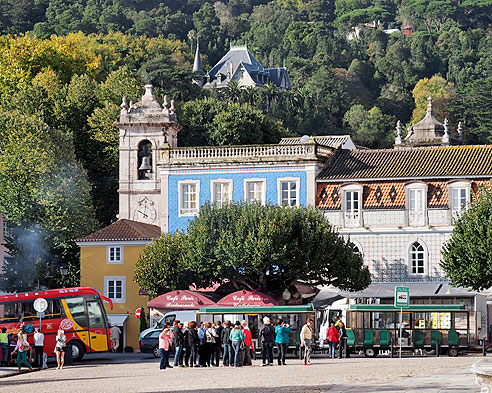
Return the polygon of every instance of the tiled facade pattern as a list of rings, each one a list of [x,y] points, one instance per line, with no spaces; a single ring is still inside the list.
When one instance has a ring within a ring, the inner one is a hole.
[[[445,231],[415,231],[410,233],[403,231],[400,233],[390,232],[384,233],[374,233],[368,230],[364,233],[354,233],[348,234],[342,230],[343,235],[351,240],[359,249],[362,252],[365,264],[369,267],[373,281],[378,282],[396,282],[403,281],[407,282],[416,281],[441,281],[446,280],[444,273],[439,265],[442,245],[450,238],[452,229]],[[424,276],[411,275],[409,270],[410,246],[414,241],[419,241],[425,247],[425,268],[426,272]]]

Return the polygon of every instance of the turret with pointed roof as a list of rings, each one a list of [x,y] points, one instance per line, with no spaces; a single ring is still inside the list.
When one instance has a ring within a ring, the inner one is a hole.
[[[201,58],[201,56],[198,39],[197,38],[197,43],[194,62],[193,69],[194,78],[193,79],[193,83],[194,83],[201,87],[202,86],[204,81],[203,80],[204,73]]]
[[[419,122],[408,127],[408,132],[406,137],[401,141],[401,127],[400,122],[397,127],[397,137],[395,141],[395,148],[404,147],[433,146],[448,146],[451,144],[456,144],[457,140],[451,135],[448,119],[445,119],[443,124],[433,115],[432,98],[428,96],[428,101],[426,113],[423,119]]]

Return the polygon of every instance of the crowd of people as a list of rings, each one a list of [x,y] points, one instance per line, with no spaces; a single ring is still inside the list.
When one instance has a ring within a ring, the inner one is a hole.
[[[236,322],[226,321],[206,322],[199,325],[194,321],[190,322],[183,322],[176,320],[173,326],[166,322],[159,336],[160,364],[160,370],[176,367],[233,367],[252,366],[253,348],[252,334],[245,320]],[[290,341],[291,326],[281,319],[276,320],[275,327],[269,317],[263,317],[263,323],[258,331],[259,341],[261,345],[262,359],[261,366],[273,366],[274,362],[273,348],[277,345],[277,365],[285,365],[286,354]],[[308,319],[306,324],[302,328],[300,334],[300,343],[304,350],[304,365],[309,366],[311,362],[314,323],[313,319]],[[328,330],[327,335],[330,350],[328,355],[334,358],[337,345],[347,335],[343,322],[336,320]],[[169,352],[173,346],[175,350],[173,367],[169,362]],[[338,357],[342,356],[341,349]]]

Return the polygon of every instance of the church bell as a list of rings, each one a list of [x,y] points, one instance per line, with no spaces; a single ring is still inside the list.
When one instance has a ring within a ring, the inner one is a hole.
[[[140,167],[139,168],[140,171],[150,171],[151,169],[150,163],[150,159],[148,156],[144,156],[143,158],[142,156],[142,162]]]

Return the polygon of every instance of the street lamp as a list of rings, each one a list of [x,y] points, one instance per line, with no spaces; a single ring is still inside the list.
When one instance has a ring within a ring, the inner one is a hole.
[[[282,296],[282,297],[285,302],[285,304],[289,304],[288,303],[291,298],[291,294],[288,288],[287,288],[283,291]]]
[[[68,266],[65,265],[61,265],[59,268],[60,274],[64,277],[68,275]]]

